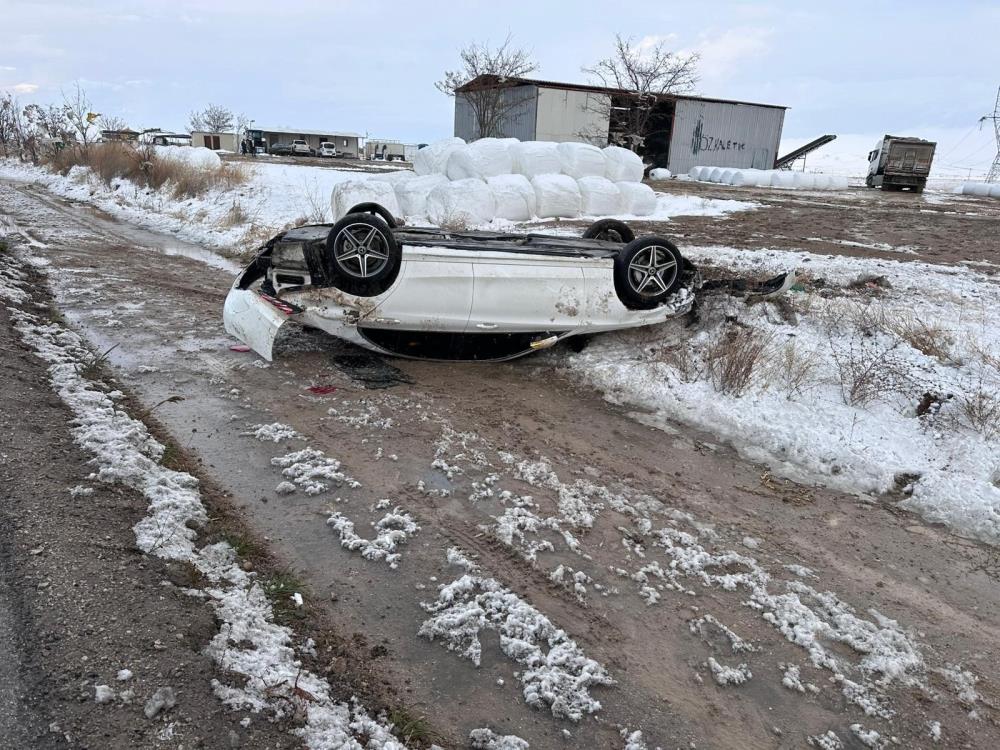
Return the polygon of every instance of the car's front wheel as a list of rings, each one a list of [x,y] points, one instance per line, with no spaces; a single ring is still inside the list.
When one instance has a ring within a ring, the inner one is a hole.
[[[648,236],[629,242],[616,258],[614,266],[614,283],[619,297],[625,306],[634,309],[651,309],[664,302],[680,285],[684,261],[679,251],[671,241],[656,236]]]
[[[635,234],[629,226],[620,220],[612,219],[602,219],[591,224],[582,236],[585,239],[596,239],[615,242],[626,243],[633,241],[635,238]]]
[[[401,265],[401,251],[388,224],[378,216],[366,213],[349,213],[332,227],[326,241],[326,264],[328,273],[335,287],[347,293],[359,296],[374,296],[385,292],[396,279]]]

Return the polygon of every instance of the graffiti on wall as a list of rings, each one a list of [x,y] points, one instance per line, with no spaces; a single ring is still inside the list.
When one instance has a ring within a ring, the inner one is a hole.
[[[702,152],[725,151],[741,151],[745,150],[745,142],[719,138],[712,135],[704,134],[703,121],[700,116],[692,136],[692,154],[696,155]]]

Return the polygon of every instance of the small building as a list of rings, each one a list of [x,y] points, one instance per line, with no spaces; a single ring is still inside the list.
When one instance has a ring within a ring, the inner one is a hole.
[[[780,141],[786,107],[696,96],[662,94],[645,100],[641,105],[650,109],[637,151],[646,161],[683,174],[698,165],[743,168],[773,169]],[[480,137],[472,101],[476,91],[485,88],[501,88],[505,111],[501,119],[499,136],[530,140],[590,142],[601,147],[610,143],[629,147],[628,114],[641,104],[636,92],[595,86],[520,78],[499,79],[494,76],[479,76],[458,89],[455,98],[455,135],[469,141]]]
[[[373,138],[367,138],[365,144],[364,150],[366,159],[371,160],[402,161],[406,159],[406,146],[401,141]]]
[[[198,131],[191,132],[191,146],[201,146],[212,150],[219,151],[239,152],[239,148],[238,139],[235,133]]]
[[[313,149],[319,149],[320,143],[327,142],[334,143],[338,153],[355,158],[360,158],[360,141],[363,137],[357,133],[343,131],[311,129],[298,129],[283,127],[256,127],[248,131],[256,147],[262,147],[265,151],[278,143],[289,144],[294,140],[303,140]]]
[[[146,130],[139,134],[138,139],[139,143],[150,145],[159,145],[163,146],[170,145],[190,146],[192,142],[191,135],[186,133],[174,133],[160,130],[155,128]]]
[[[116,142],[128,142],[132,143],[137,142],[140,134],[136,131],[127,128],[120,130],[101,130],[101,137],[102,141],[107,142],[115,141]]]

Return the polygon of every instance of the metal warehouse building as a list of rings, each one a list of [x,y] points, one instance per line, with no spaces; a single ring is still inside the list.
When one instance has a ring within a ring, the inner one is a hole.
[[[675,173],[685,173],[697,165],[773,169],[780,141],[786,107],[685,95],[657,95],[647,122],[643,148],[638,149],[648,162],[668,168]],[[500,88],[503,101],[499,135],[523,140],[568,141],[588,142],[601,146],[613,143],[624,145],[621,129],[622,113],[635,106],[639,98],[632,92],[601,87],[519,78],[500,79],[480,75],[457,90],[455,100],[455,135],[468,141],[480,138],[474,108],[469,98],[484,87]]]

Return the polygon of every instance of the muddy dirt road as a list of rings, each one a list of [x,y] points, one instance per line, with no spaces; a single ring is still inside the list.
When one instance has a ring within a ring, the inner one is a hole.
[[[1000,594],[989,551],[896,510],[890,499],[854,497],[776,480],[708,437],[666,423],[655,427],[558,377],[553,357],[477,366],[381,360],[315,333],[291,331],[280,340],[274,364],[234,350],[221,325],[222,302],[232,280],[231,263],[199,248],[121,225],[26,186],[0,183],[0,208],[30,235],[62,313],[103,352],[123,383],[167,427],[177,445],[197,456],[203,476],[227,491],[246,518],[302,581],[306,599],[331,628],[364,644],[376,673],[416,715],[427,717],[442,747],[464,747],[470,730],[485,726],[526,739],[534,747],[624,747],[622,733],[641,730],[648,747],[799,748],[832,730],[845,746],[990,747],[1000,743],[995,665],[1000,662]],[[380,532],[396,529],[395,546],[379,543]],[[286,436],[259,426],[288,425]]]

